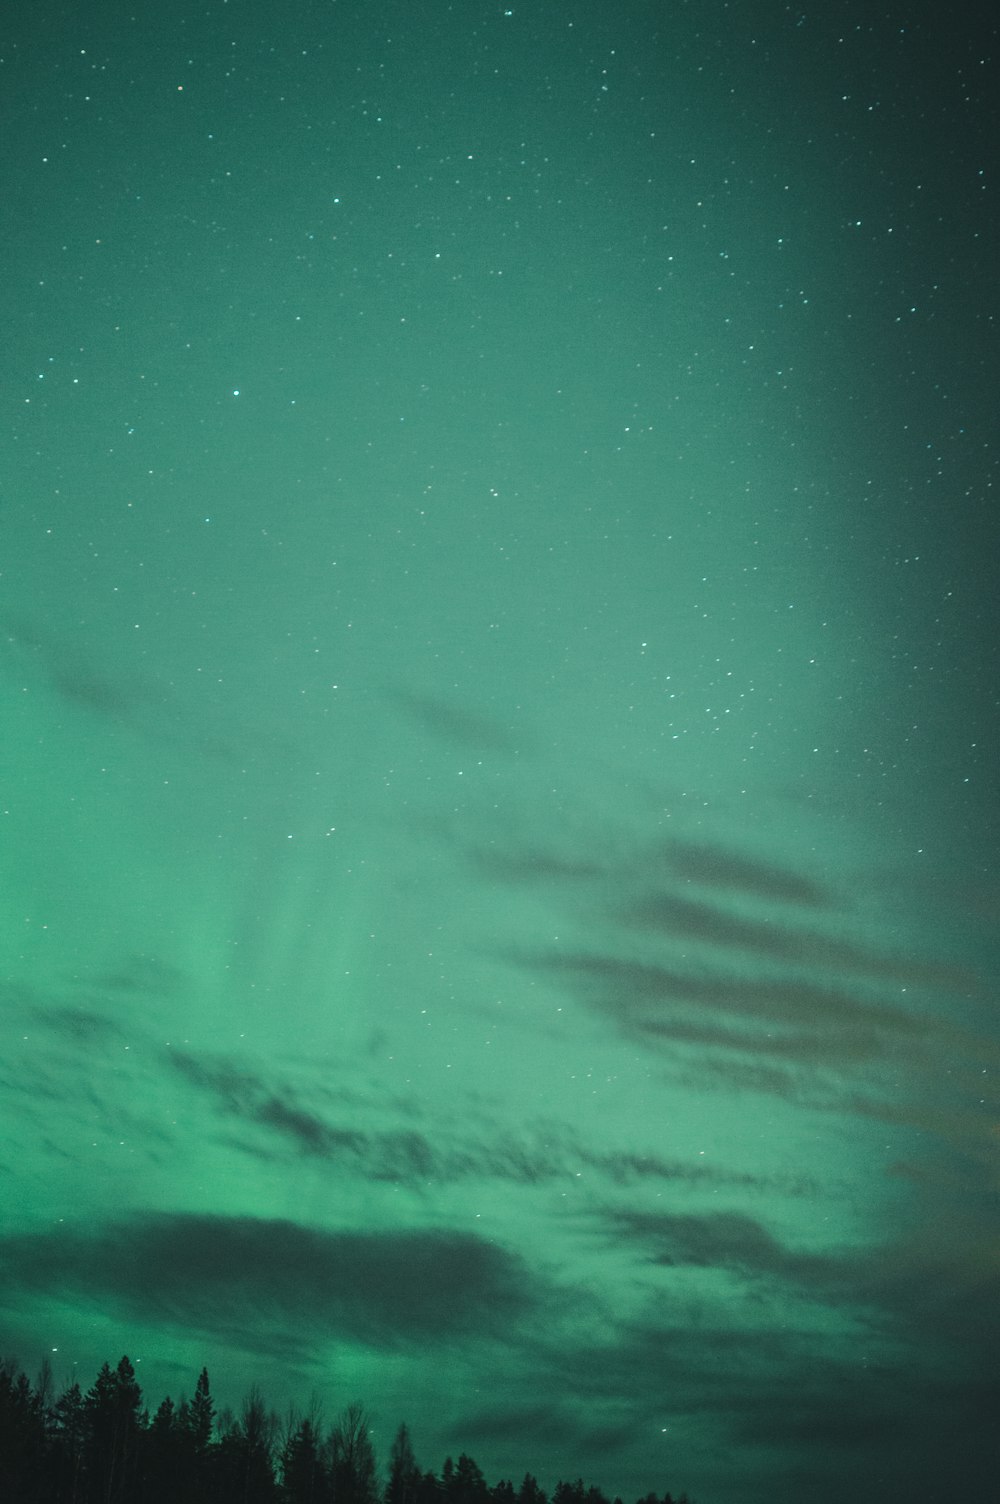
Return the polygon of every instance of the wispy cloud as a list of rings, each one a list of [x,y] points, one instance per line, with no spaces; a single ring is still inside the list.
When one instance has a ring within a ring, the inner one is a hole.
[[[652,1182],[777,1189],[796,1196],[807,1190],[809,1177],[753,1175],[629,1148],[593,1147],[565,1124],[553,1119],[523,1126],[518,1133],[505,1121],[499,1124],[484,1107],[468,1107],[460,1136],[445,1118],[434,1122],[430,1132],[406,1125],[390,1131],[365,1129],[355,1124],[369,1115],[357,1102],[352,1105],[353,1126],[339,1122],[331,1112],[327,1090],[306,1079],[297,1084],[232,1060],[172,1049],[164,1055],[169,1068],[209,1099],[222,1120],[261,1130],[257,1137],[231,1140],[251,1153],[278,1156],[283,1147],[303,1156],[317,1158],[377,1182],[405,1183],[417,1189],[431,1182],[443,1184],[474,1180],[495,1180],[528,1187],[575,1180],[582,1171],[595,1172],[612,1187]]]
[[[663,861],[680,881],[742,895],[774,904],[813,909],[826,907],[832,900],[826,885],[815,878],[788,865],[773,863],[717,843],[694,843],[673,838],[661,848]]]

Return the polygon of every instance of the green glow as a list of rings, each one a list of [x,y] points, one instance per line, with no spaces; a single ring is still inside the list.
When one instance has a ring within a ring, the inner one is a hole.
[[[787,1478],[803,1499],[877,1498],[885,1480],[975,1489],[994,1349],[996,954],[996,532],[985,463],[994,421],[976,297],[997,211],[976,175],[983,137],[950,116],[951,55],[872,20],[886,63],[844,23],[738,6],[733,35],[710,7],[488,11],[427,21],[391,3],[376,22],[313,6],[294,24],[224,12],[52,30],[11,56],[22,105],[4,124],[17,229],[5,279],[0,908],[5,1174],[0,1343],[30,1369],[51,1349],[59,1383],[128,1351],[149,1399],[190,1391],[203,1363],[223,1404],[258,1382],[273,1402],[364,1399],[384,1450],[405,1418],[423,1467],[466,1450],[491,1478],[583,1476],[615,1494],[687,1490],[703,1504],[763,1504]],[[935,112],[944,146],[916,164],[898,143]],[[947,257],[916,210],[917,177],[929,217],[950,223]]]

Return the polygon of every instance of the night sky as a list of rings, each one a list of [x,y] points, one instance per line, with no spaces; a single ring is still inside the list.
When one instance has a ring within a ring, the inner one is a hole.
[[[258,1384],[270,1403],[366,1404],[381,1457],[403,1419],[425,1469],[465,1450],[489,1477],[585,1478],[613,1495],[686,1490],[702,1504],[985,1499],[995,1488],[1000,1332],[998,706],[997,28],[986,7],[703,0],[411,0],[40,4],[6,16],[0,68],[3,251],[0,428],[0,1348],[33,1372],[48,1355],[59,1387],[129,1353],[149,1401],[190,1393],[203,1362],[222,1405]]]

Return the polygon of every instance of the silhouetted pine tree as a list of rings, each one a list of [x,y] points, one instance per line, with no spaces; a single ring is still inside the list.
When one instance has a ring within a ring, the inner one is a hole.
[[[142,1504],[172,1504],[178,1496],[180,1439],[177,1410],[169,1395],[161,1403],[157,1409],[143,1439],[142,1454]]]
[[[548,1504],[546,1495],[539,1485],[535,1477],[529,1473],[526,1473],[517,1495],[517,1504]]]
[[[78,1383],[74,1381],[55,1402],[50,1413],[50,1433],[52,1453],[49,1472],[54,1498],[60,1504],[80,1504],[85,1496],[85,1456],[87,1437],[87,1419],[84,1398]]]
[[[193,1399],[180,1402],[177,1412],[175,1460],[177,1483],[176,1498],[184,1504],[209,1504],[213,1497],[213,1436],[215,1409],[211,1396],[207,1370],[203,1367],[198,1378]]]
[[[415,1494],[416,1504],[442,1504],[443,1489],[441,1483],[432,1471],[429,1470],[420,1474],[415,1486]]]
[[[47,1439],[44,1407],[38,1394],[24,1373],[19,1371],[15,1362],[5,1362],[0,1369],[0,1483],[19,1504],[43,1504],[47,1454]]]
[[[330,1497],[329,1474],[322,1455],[323,1450],[315,1422],[308,1417],[291,1427],[283,1448],[280,1461],[281,1485],[281,1498],[289,1504],[326,1504]]]
[[[390,1449],[388,1477],[384,1496],[385,1504],[417,1504],[417,1496],[421,1481],[421,1476],[415,1457],[408,1428],[405,1422],[399,1426]]]
[[[477,1463],[469,1455],[462,1453],[459,1457],[457,1464],[450,1466],[451,1459],[446,1459],[442,1479],[446,1504],[489,1504],[490,1493],[483,1474]]]
[[[142,1396],[130,1359],[124,1355],[115,1371],[105,1362],[84,1401],[85,1431],[84,1447],[87,1479],[87,1499],[93,1504],[129,1504],[137,1497],[139,1442],[144,1419],[141,1412]]]
[[[369,1416],[358,1402],[346,1408],[323,1444],[316,1415],[288,1421],[279,1459],[275,1457],[279,1424],[255,1386],[244,1401],[238,1420],[229,1410],[221,1413],[216,1424],[207,1371],[202,1368],[192,1400],[163,1399],[150,1423],[132,1364],[125,1355],[114,1372],[105,1362],[85,1397],[75,1382],[52,1403],[51,1371],[44,1365],[34,1386],[14,1362],[0,1363],[0,1504],[609,1504],[606,1494],[580,1480],[558,1482],[549,1501],[532,1474],[526,1473],[518,1491],[505,1479],[490,1489],[477,1463],[467,1454],[445,1459],[440,1479],[418,1468],[406,1424],[400,1425],[389,1451],[386,1487],[380,1496]],[[670,1492],[660,1498],[651,1491],[636,1504],[675,1504]],[[689,1504],[682,1494],[676,1504]]]
[[[211,1397],[208,1370],[203,1367],[198,1378],[193,1398],[188,1408],[188,1431],[194,1443],[196,1453],[202,1455],[207,1452],[212,1440],[214,1413],[214,1404]]]
[[[586,1488],[581,1478],[574,1482],[558,1481],[551,1497],[551,1504],[585,1504]]]

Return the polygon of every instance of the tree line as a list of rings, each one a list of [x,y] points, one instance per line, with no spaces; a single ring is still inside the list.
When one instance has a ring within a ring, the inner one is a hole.
[[[74,1382],[57,1396],[48,1362],[33,1383],[14,1361],[0,1361],[0,1494],[8,1504],[613,1504],[597,1487],[560,1480],[549,1497],[529,1472],[517,1488],[509,1479],[490,1485],[471,1456],[446,1457],[439,1476],[418,1467],[407,1425],[400,1424],[387,1455],[383,1482],[372,1441],[370,1417],[361,1403],[350,1404],[331,1427],[325,1426],[317,1408],[280,1417],[268,1407],[258,1387],[251,1388],[237,1411],[215,1408],[205,1367],[190,1398],[164,1399],[150,1416],[131,1361],[124,1355],[114,1369],[105,1361],[89,1391]],[[687,1498],[651,1493],[636,1504],[688,1504]]]

